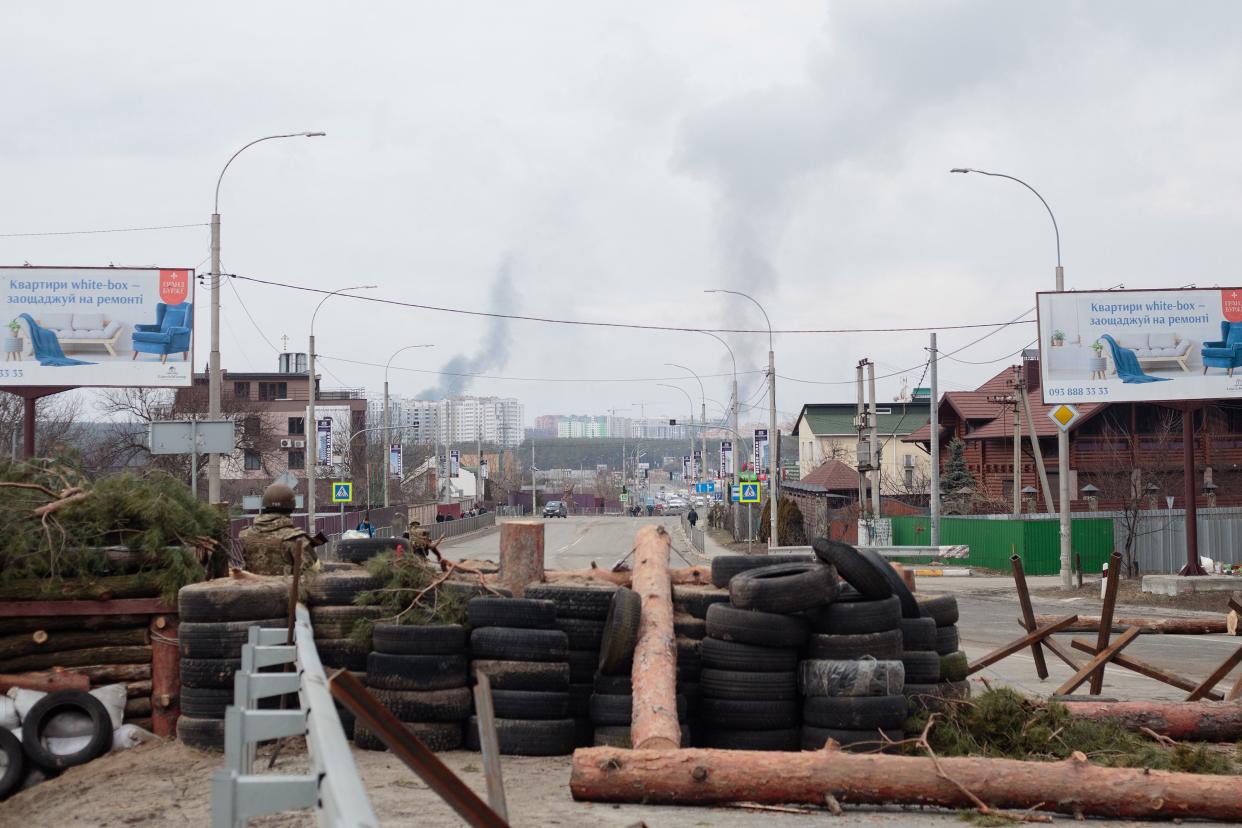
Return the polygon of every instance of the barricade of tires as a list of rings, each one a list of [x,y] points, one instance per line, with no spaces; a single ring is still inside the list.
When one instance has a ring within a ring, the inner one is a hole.
[[[400,550],[402,554],[408,553],[410,548],[408,539],[400,538],[341,538],[335,543],[335,556],[338,561],[353,564],[364,564],[372,558],[385,553]]]
[[[568,635],[556,626],[556,606],[551,601],[528,598],[478,597],[469,602],[471,670],[476,674],[487,673],[491,687],[499,752],[505,755],[547,756],[571,754],[575,746],[575,727],[570,708],[571,667]],[[467,749],[477,750],[479,746],[478,717],[471,716],[466,726],[465,741]]]
[[[965,653],[961,651],[957,623],[960,618],[955,596],[926,594],[915,596],[922,620],[926,626],[929,656],[934,655],[937,660],[936,681],[920,681],[916,679],[931,677],[931,670],[912,678],[908,674],[905,692],[913,709],[923,708],[934,710],[941,708],[946,700],[961,699],[969,696],[969,684],[967,680],[968,661]]]
[[[381,583],[361,567],[351,564],[328,564],[327,570],[306,577],[305,599],[310,613],[316,648],[321,662],[326,670],[345,669],[365,684],[368,656],[373,647],[368,640],[355,635],[355,627],[360,621],[378,619],[384,612],[378,607],[355,605],[354,601],[361,592],[377,588]],[[347,737],[354,738],[354,715],[337,703],[336,708]]]
[[[472,701],[468,678],[467,631],[462,625],[410,625],[376,624],[372,632],[373,651],[366,656],[366,683],[377,700],[384,704],[407,729],[433,751],[453,750],[462,747],[464,722],[471,717]],[[354,742],[361,749],[386,750],[384,743],[362,723],[354,724]]]

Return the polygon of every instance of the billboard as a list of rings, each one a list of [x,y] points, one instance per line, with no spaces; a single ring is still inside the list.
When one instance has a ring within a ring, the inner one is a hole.
[[[91,268],[22,266],[0,268],[0,317],[8,329],[5,336],[5,363],[0,372],[0,386],[151,386],[178,387],[191,386],[193,367],[193,305],[194,271],[190,268]]]
[[[729,475],[733,473],[733,446],[731,440],[722,440],[720,444],[720,468],[721,476]]]
[[[390,443],[389,450],[390,457],[389,462],[391,475],[396,478],[403,478],[403,450],[401,442]]]
[[[1037,293],[1039,343],[1042,396],[1045,403],[1098,403],[1132,401],[1162,401],[1242,397],[1242,363],[1242,288],[1139,290]]]
[[[768,429],[764,428],[756,428],[753,432],[753,453],[754,471],[759,472],[768,469]]]

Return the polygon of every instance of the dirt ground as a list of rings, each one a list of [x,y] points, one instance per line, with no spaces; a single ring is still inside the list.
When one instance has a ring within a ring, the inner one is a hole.
[[[1190,593],[1178,596],[1153,595],[1142,591],[1140,578],[1122,579],[1118,585],[1118,605],[1141,607],[1153,610],[1170,609],[1183,611],[1216,612],[1223,615],[1228,612],[1227,601],[1232,593],[1222,592]],[[1032,595],[1043,598],[1082,598],[1081,606],[1100,606],[1100,578],[1085,578],[1083,589],[1065,590],[1058,587],[1050,588],[1036,588],[1031,590]],[[1242,590],[1242,578],[1239,578],[1239,589]]]

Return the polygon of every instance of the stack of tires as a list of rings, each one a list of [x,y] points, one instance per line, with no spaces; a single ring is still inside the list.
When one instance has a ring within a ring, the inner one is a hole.
[[[568,635],[556,626],[556,607],[550,600],[480,597],[471,600],[468,607],[471,630],[470,647],[474,673],[487,673],[491,686],[499,753],[507,755],[547,756],[571,754],[575,746],[575,726],[570,711],[569,685],[571,672]],[[471,716],[466,727],[466,747],[477,750],[479,746],[477,717]]]
[[[728,580],[730,605],[718,604],[709,607],[701,653],[703,667],[700,680],[702,733],[698,742],[706,747],[758,750],[798,750],[801,740],[797,671],[800,651],[809,635],[805,613],[821,608],[836,598],[837,577],[834,569],[817,561],[796,561],[739,570]]]
[[[380,581],[359,566],[350,566],[319,573],[308,578],[306,594],[316,646],[322,664],[327,668],[347,670],[362,674],[367,668],[367,657],[371,649],[370,642],[353,637],[353,627],[360,620],[377,618],[383,613],[379,607],[358,607],[353,603],[360,592],[380,588]]]
[[[455,750],[463,745],[463,724],[470,716],[472,705],[468,679],[467,633],[461,625],[397,625],[377,624],[373,630],[373,650],[366,658],[366,683],[373,693],[405,726],[408,730],[433,751]],[[386,749],[378,737],[361,723],[354,726],[354,740],[358,747],[371,750]]]
[[[959,614],[956,599],[951,595],[918,595],[916,600],[921,622],[925,627],[925,640],[929,652],[927,658],[936,657],[936,679],[930,680],[932,673],[930,666],[925,674],[911,676],[907,666],[906,694],[913,708],[939,709],[944,699],[960,699],[969,697],[970,691],[967,675],[968,660],[965,653],[961,651],[957,625]]]
[[[590,715],[590,700],[594,690],[593,680],[598,665],[606,618],[616,588],[610,585],[590,586],[559,584],[535,584],[527,587],[524,593],[525,598],[551,601],[556,609],[556,627],[566,634],[568,642],[568,662],[570,671],[569,698],[569,712],[575,723],[575,747],[594,745],[593,725]]]
[[[177,724],[177,737],[189,746],[199,748],[222,748],[224,741],[224,712],[234,699],[234,675],[241,665],[241,647],[247,642],[250,626],[281,627],[286,626],[289,579],[241,580],[224,578],[186,586],[178,593],[179,641],[181,656],[181,676],[180,717]]]

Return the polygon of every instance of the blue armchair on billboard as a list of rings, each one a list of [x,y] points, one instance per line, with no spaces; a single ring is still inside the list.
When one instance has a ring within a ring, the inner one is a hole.
[[[162,362],[166,362],[169,355],[180,352],[184,360],[188,361],[193,320],[193,304],[187,302],[174,305],[162,303],[157,304],[155,325],[141,324],[135,325],[132,340],[135,360],[140,352],[159,355]]]
[[[1221,321],[1221,332],[1222,340],[1205,342],[1201,350],[1201,355],[1206,375],[1208,368],[1222,368],[1226,370],[1228,376],[1232,376],[1234,368],[1242,367],[1242,323],[1234,323],[1227,321]]]

